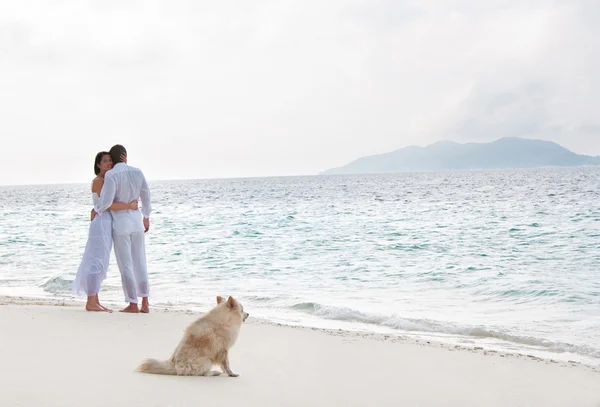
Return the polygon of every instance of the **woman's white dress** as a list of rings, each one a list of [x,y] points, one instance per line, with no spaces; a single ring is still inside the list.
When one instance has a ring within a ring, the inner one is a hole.
[[[72,287],[72,291],[74,295],[84,294],[91,296],[98,294],[101,284],[107,275],[112,245],[112,216],[108,210],[99,215],[97,214],[91,222],[89,229],[88,238],[82,260]],[[95,206],[99,198],[96,193],[92,193],[92,198]]]

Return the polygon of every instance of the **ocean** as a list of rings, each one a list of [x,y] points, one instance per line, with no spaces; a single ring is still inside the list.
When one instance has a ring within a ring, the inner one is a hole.
[[[402,336],[600,365],[600,167],[343,176],[323,176],[150,182],[154,212],[146,242],[151,288],[151,306],[205,310],[214,304],[216,295],[232,295],[240,299],[252,317],[285,324],[394,334]],[[71,298],[71,286],[84,250],[92,202],[89,183],[76,185],[0,186],[0,295]],[[113,256],[100,296],[103,300],[123,301],[119,272]]]

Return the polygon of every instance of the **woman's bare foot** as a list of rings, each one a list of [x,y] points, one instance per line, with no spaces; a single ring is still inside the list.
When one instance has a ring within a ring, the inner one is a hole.
[[[87,302],[85,308],[87,311],[106,312],[109,310],[99,304],[97,295],[94,296],[88,296],[87,298]]]
[[[110,312],[105,308],[103,307],[98,304],[94,303],[88,303],[85,308],[86,310],[86,311],[105,312]]]
[[[107,312],[111,312],[113,311],[109,309],[100,304],[98,295],[95,296],[96,304],[99,306]]]
[[[139,309],[138,305],[134,303],[130,303],[127,307],[121,310],[120,311],[120,312],[129,313],[139,313]]]
[[[110,313],[113,312],[112,310],[98,303],[97,305],[99,306],[105,311]]]

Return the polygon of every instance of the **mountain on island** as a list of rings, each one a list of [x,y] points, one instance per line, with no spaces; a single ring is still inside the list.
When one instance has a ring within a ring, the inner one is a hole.
[[[405,147],[392,152],[362,157],[343,166],[323,171],[322,175],[414,172],[448,171],[457,170],[471,170],[548,167],[572,167],[577,166],[600,165],[600,156],[579,155],[553,142],[512,137],[506,137],[487,143],[467,143],[463,144],[451,141],[441,141],[424,147],[416,146]]]

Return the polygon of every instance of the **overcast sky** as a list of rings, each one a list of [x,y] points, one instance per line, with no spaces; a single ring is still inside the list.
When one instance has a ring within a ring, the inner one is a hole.
[[[519,0],[331,0],[321,1],[76,0],[51,1],[0,0],[0,134],[3,150],[0,184],[88,182],[93,178],[93,158],[97,152],[120,142],[129,150],[129,163],[142,168],[150,180],[312,174],[365,155],[390,151],[412,144],[425,145],[438,140],[487,141],[509,135],[553,140],[578,153],[600,155],[600,2],[596,0],[535,1]]]

